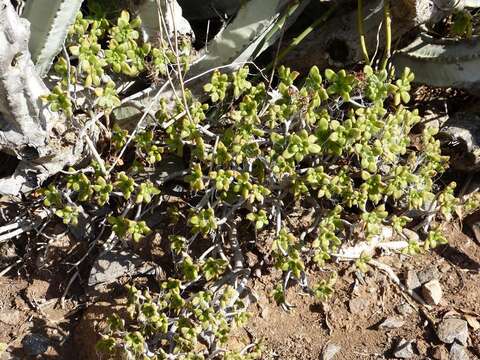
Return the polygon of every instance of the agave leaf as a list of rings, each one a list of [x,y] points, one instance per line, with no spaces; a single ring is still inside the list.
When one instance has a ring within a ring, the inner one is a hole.
[[[296,18],[310,1],[290,2],[283,0],[250,0],[242,5],[232,22],[227,25],[208,45],[200,57],[201,60],[192,66],[191,73],[199,73],[217,67],[228,64],[234,64],[233,68],[241,66],[242,63],[250,60],[255,56],[257,56],[276,40],[287,20],[289,15]]]
[[[193,31],[189,23],[182,15],[182,9],[175,0],[171,1],[163,0],[144,0],[138,8],[138,14],[142,21],[142,31],[145,41],[151,41],[157,37],[160,32],[160,21],[159,21],[161,14],[163,15],[169,36],[172,37],[176,31],[178,35],[193,35]],[[160,13],[158,6],[161,5],[161,11]]]
[[[421,83],[437,87],[454,87],[461,88],[474,93],[479,93],[480,87],[480,75],[478,71],[480,64],[480,37],[475,37],[469,40],[459,39],[436,39],[426,34],[422,34],[410,44],[396,53],[395,53],[392,60],[396,68],[400,73],[405,67],[409,67],[415,75],[415,82]]]
[[[29,0],[26,4],[22,17],[26,18],[31,23],[31,34],[29,42],[29,48],[37,71],[42,77],[48,72],[55,56],[60,52],[66,37],[69,28],[74,22],[83,0]]]

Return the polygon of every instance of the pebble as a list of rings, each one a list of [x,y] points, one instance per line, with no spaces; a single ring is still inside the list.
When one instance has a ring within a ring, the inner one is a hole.
[[[32,356],[36,356],[42,354],[48,350],[49,344],[49,340],[43,336],[39,334],[27,334],[22,340],[22,344],[25,352]]]
[[[418,242],[420,241],[420,237],[419,236],[415,231],[405,228],[402,231],[402,232],[409,240]]]
[[[480,323],[477,319],[477,318],[470,315],[465,315],[465,319],[470,326],[474,331],[478,331],[476,330],[480,329]]]
[[[396,306],[396,311],[401,315],[405,316],[410,314],[413,313],[413,310],[412,306],[407,303],[402,303]]]
[[[395,358],[405,359],[409,359],[414,357],[416,356],[413,349],[413,341],[408,341],[404,339],[401,339],[397,344],[394,350],[393,354]]]
[[[439,280],[441,276],[440,272],[436,266],[430,266],[426,268],[418,272],[417,273],[418,279],[422,285],[429,282],[433,280]]]
[[[418,352],[421,356],[426,357],[429,348],[429,344],[425,341],[421,339],[417,339],[419,340],[416,343],[416,347],[418,351]]]
[[[377,327],[380,329],[384,329],[389,330],[401,328],[405,323],[405,321],[394,317],[390,317],[386,319]]]
[[[435,279],[425,283],[422,287],[422,295],[424,299],[428,304],[433,305],[437,305],[441,302],[443,295],[442,287],[441,286],[440,282],[436,279]]]
[[[468,353],[465,347],[455,342],[450,349],[450,356],[449,360],[469,360],[469,358]]]
[[[349,308],[351,313],[354,314],[358,314],[362,312],[368,308],[369,304],[368,300],[361,298],[354,298],[349,301]]]
[[[263,319],[268,319],[269,315],[269,310],[267,306],[266,306],[262,308],[260,315]]]
[[[337,353],[341,350],[341,347],[335,344],[331,343],[330,343],[322,350],[321,360],[330,360],[334,358]]]
[[[421,284],[418,277],[416,272],[412,270],[408,270],[405,279],[405,285],[408,289],[413,290],[418,288],[422,285]]]
[[[139,256],[132,252],[125,250],[120,250],[114,249],[102,252],[93,265],[88,281],[88,285],[91,290],[99,285],[111,283],[116,281],[123,276],[127,275],[131,276],[139,274],[154,273],[155,269],[153,265],[145,261]]]
[[[443,346],[440,346],[436,347],[432,355],[434,360],[449,360],[449,355],[447,349]]]
[[[437,335],[440,340],[445,343],[450,344],[456,340],[463,345],[467,344],[469,334],[468,329],[468,325],[466,321],[461,319],[453,318],[448,318],[442,320],[437,329]]]

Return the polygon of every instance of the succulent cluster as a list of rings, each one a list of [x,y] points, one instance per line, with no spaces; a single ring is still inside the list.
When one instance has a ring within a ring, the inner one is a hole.
[[[312,266],[323,267],[345,242],[370,241],[379,236],[385,226],[391,226],[400,237],[404,237],[402,230],[413,222],[425,221],[423,241],[409,239],[405,252],[413,253],[427,250],[445,242],[440,226],[442,221],[451,219],[460,204],[454,195],[455,184],[442,188],[435,180],[446,170],[448,159],[441,154],[435,128],[427,127],[421,132],[411,131],[421,119],[417,111],[406,108],[413,74],[407,69],[395,81],[393,72],[366,67],[361,76],[328,69],[323,74],[316,66],[303,78],[296,72],[284,67],[278,69],[275,86],[254,78],[246,66],[231,74],[213,73],[210,83],[203,87],[210,101],[203,103],[194,98],[188,90],[171,106],[160,106],[155,123],[133,132],[116,123],[111,127],[110,144],[102,155],[104,164],[94,161],[89,168],[73,170],[43,191],[45,206],[53,209],[65,224],[77,224],[79,215],[98,220],[93,214],[104,213],[112,233],[126,243],[148,241],[155,234],[165,237],[172,264],[170,277],[160,282],[158,292],[129,288],[128,319],[113,316],[97,348],[105,352],[143,359],[202,359],[220,357],[227,359],[251,359],[259,357],[259,346],[253,345],[235,352],[224,348],[232,327],[244,323],[247,318],[247,282],[249,271],[243,256],[247,241],[255,244],[266,238],[273,239],[271,248],[265,255],[283,275],[272,296],[278,303],[288,307],[285,289],[295,282],[322,302],[332,294],[336,276],[310,285],[304,269]],[[61,78],[48,99],[52,109],[72,116],[72,109],[81,105],[68,97],[67,84],[95,88],[87,97],[96,113],[110,111],[122,103],[115,80],[122,76],[134,76],[146,71],[149,63],[162,75],[173,60],[165,43],[157,49],[140,41],[138,29],[139,23],[123,11],[115,25],[103,20],[88,20],[79,16],[70,33],[70,57],[58,59],[56,69]],[[309,224],[292,225],[288,218],[293,210],[302,206],[314,209]],[[146,215],[158,210],[164,220],[164,228],[150,226]],[[159,177],[163,164],[173,159],[182,164],[175,172]],[[240,223],[252,229],[250,240],[243,239],[237,232]],[[370,257],[362,255],[355,263],[360,270],[366,269]],[[181,190],[172,195],[167,185],[174,182]],[[470,198],[463,208],[478,206]]]
[[[86,18],[80,12],[70,30],[66,41],[67,45],[63,55],[57,59],[54,68],[56,75],[61,79],[45,99],[53,111],[62,111],[67,117],[72,117],[74,108],[96,112],[104,111],[108,116],[112,109],[121,105],[120,97],[121,87],[128,79],[144,74],[155,79],[165,76],[168,69],[172,64],[177,64],[177,49],[170,49],[165,40],[159,40],[154,44],[142,41],[140,27],[142,21],[138,18],[132,19],[128,11],[123,10],[115,23],[101,17]],[[185,66],[185,71],[191,60],[191,45],[188,39],[182,38],[179,42],[178,51],[180,64]],[[70,96],[70,92],[75,92],[75,97]]]

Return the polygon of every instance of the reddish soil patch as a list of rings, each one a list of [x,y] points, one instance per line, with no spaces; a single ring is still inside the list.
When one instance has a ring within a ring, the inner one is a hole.
[[[295,307],[288,313],[275,304],[270,294],[281,275],[274,272],[252,280],[252,289],[258,301],[250,307],[254,316],[246,327],[238,330],[232,340],[232,346],[240,348],[254,341],[262,340],[264,347],[264,359],[320,359],[326,344],[334,344],[340,347],[340,351],[333,359],[392,359],[392,350],[399,339],[415,340],[416,359],[434,359],[440,351],[447,352],[447,348],[436,338],[434,327],[447,312],[455,311],[461,316],[466,314],[480,320],[480,246],[452,225],[446,230],[450,243],[433,252],[413,257],[395,254],[378,259],[389,266],[401,277],[409,268],[418,271],[433,265],[438,268],[444,293],[442,302],[429,311],[430,322],[423,312],[418,310],[418,304],[407,296],[383,273],[374,267],[365,274],[360,273],[347,263],[330,264],[325,271],[308,272],[308,280],[312,283],[328,276],[331,271],[337,271],[339,275],[334,296],[322,304],[303,292],[298,286],[290,286],[286,299]],[[67,302],[65,308],[58,307],[57,301],[61,296],[70,277],[56,267],[49,267],[47,272],[43,271],[34,279],[0,277],[0,341],[9,344],[8,353],[14,357],[5,357],[0,359],[99,359],[94,347],[107,315],[115,309],[114,305],[124,301],[124,293],[118,289],[90,303],[85,311],[78,303]],[[25,354],[24,337],[33,334],[48,340],[48,350],[37,357]],[[470,329],[469,355],[472,359],[480,357],[480,330]],[[390,316],[405,321],[402,327],[391,330],[378,329],[378,324]],[[76,299],[81,299],[78,288]]]

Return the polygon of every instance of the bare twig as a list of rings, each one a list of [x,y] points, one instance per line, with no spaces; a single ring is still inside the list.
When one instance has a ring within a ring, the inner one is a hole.
[[[402,284],[400,280],[391,267],[385,264],[378,261],[372,259],[368,262],[370,265],[379,269],[385,273],[400,289],[424,307],[430,311],[432,307],[425,303],[421,297],[411,290],[407,288]]]

